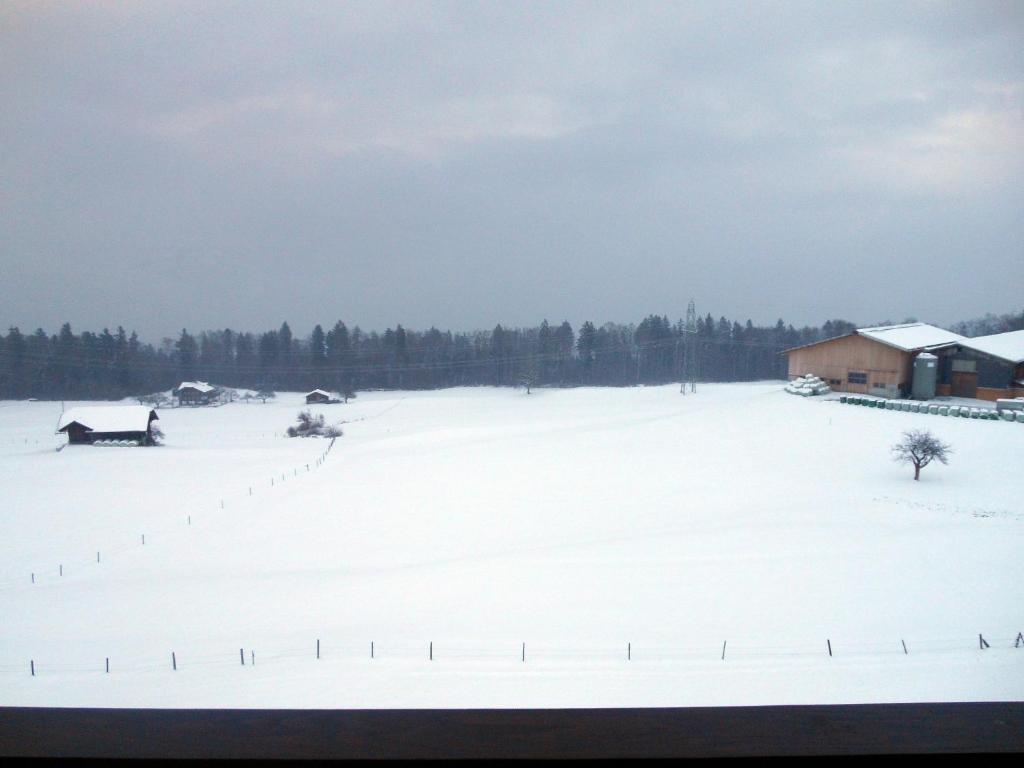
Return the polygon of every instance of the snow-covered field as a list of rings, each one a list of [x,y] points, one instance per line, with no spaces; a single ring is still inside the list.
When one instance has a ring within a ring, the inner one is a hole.
[[[300,395],[282,394],[275,403],[159,411],[167,445],[154,449],[71,446],[56,452],[59,403],[0,403],[0,705],[190,707],[601,707],[1022,699],[1024,695],[1024,647],[1013,647],[1024,620],[1024,426],[851,407],[820,398],[793,398],[774,383],[701,386],[694,396],[667,387],[520,391],[484,388],[362,394],[351,404],[313,407],[346,431],[325,459],[326,440],[283,438],[301,405]],[[950,466],[930,465],[914,483],[912,468],[892,462],[888,448],[909,427],[926,427],[955,447]]]

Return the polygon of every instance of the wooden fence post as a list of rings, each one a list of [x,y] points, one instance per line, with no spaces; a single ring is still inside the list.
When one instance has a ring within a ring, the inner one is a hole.
[[[1015,648],[1021,647],[1022,644],[1024,644],[1024,633],[1019,632],[1015,642]]]
[[[901,639],[901,641],[905,655],[907,655],[908,651],[906,645],[905,640]]]
[[[35,676],[34,660],[30,660],[30,668],[31,676]]]
[[[106,657],[105,662],[105,672],[109,674],[110,668],[109,661],[109,657]]]
[[[244,649],[240,648],[240,656],[241,666],[245,666],[244,657]]]
[[[988,642],[983,638],[982,634],[979,633],[978,637],[979,639],[979,649],[985,649],[990,647]]]
[[[727,641],[723,641],[723,645],[722,649],[721,660],[725,660],[726,649],[726,645]]]
[[[430,642],[429,651],[429,660],[432,660],[433,656],[432,655],[432,641]]]
[[[318,638],[316,641],[316,658],[320,660],[320,641]]]
[[[523,642],[522,645],[522,662],[525,662],[525,642]]]
[[[831,639],[827,640],[828,646],[828,652],[830,657],[832,657],[832,650],[830,640]]]

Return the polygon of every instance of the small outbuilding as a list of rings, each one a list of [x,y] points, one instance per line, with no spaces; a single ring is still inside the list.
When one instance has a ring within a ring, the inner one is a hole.
[[[153,445],[152,429],[151,423],[159,418],[155,411],[145,406],[89,406],[69,409],[62,414],[58,424],[57,433],[67,433],[69,444],[92,444],[102,441],[130,441],[140,445]]]
[[[182,382],[174,392],[177,397],[180,405],[208,405],[216,396],[217,392],[217,388],[205,382],[199,381],[191,381],[189,382]]]
[[[338,401],[333,400],[330,393],[320,389],[315,389],[307,394],[306,392],[305,399],[306,404],[324,404]]]

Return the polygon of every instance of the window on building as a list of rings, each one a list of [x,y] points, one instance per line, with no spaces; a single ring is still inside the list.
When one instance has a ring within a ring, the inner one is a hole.
[[[867,374],[862,372],[848,372],[848,383],[853,384],[867,384]]]

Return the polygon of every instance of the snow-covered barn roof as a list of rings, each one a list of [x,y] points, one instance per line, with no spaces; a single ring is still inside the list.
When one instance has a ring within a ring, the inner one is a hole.
[[[306,393],[305,397],[308,397],[315,394],[319,394],[330,398],[330,393],[320,389],[315,389],[310,392]]]
[[[1024,362],[1024,330],[1014,331],[967,339],[963,341],[961,345],[970,349],[1017,364]]]
[[[178,388],[179,390],[187,388],[194,389],[202,393],[208,393],[214,391],[215,387],[205,382],[199,381],[192,381],[188,382],[182,382]]]
[[[64,429],[74,421],[93,432],[144,432],[148,430],[151,418],[158,418],[153,410],[145,406],[130,405],[126,406],[91,406],[71,408],[62,414],[58,426],[58,432]]]
[[[964,343],[969,341],[965,337],[925,323],[910,323],[898,325],[885,326],[857,329],[856,334],[860,335],[907,352],[937,348],[956,343]]]

